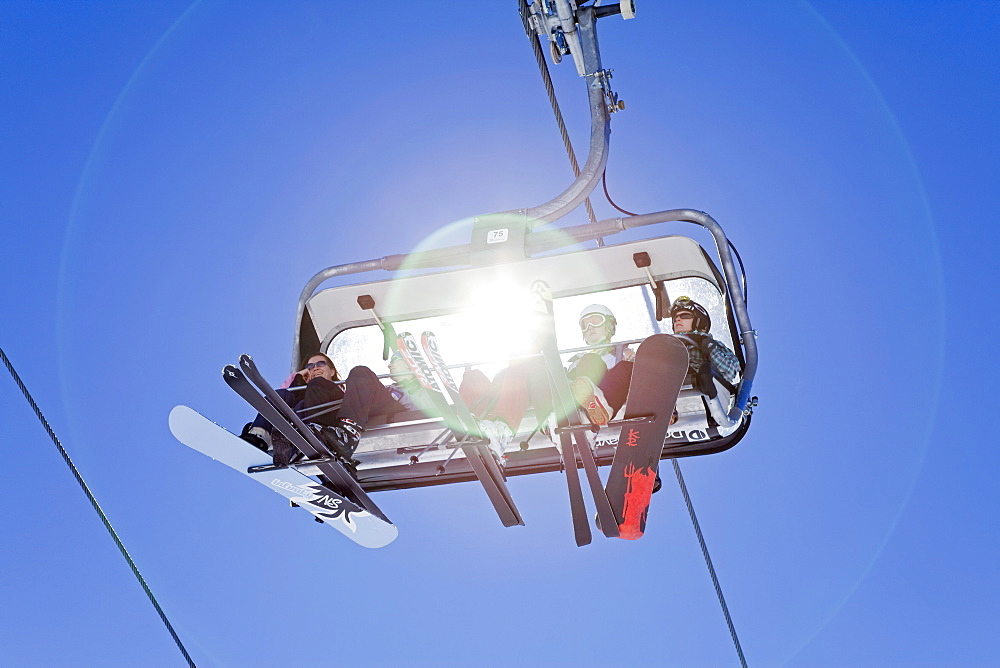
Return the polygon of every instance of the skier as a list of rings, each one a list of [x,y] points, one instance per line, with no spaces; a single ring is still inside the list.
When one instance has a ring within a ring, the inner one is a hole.
[[[585,343],[590,346],[602,344],[607,346],[595,350],[579,353],[570,359],[568,370],[574,397],[580,406],[585,409],[591,422],[598,425],[606,425],[625,402],[628,393],[632,370],[634,351],[626,346],[618,359],[611,341],[617,330],[617,320],[612,312],[605,305],[592,304],[582,309],[578,321]]]
[[[326,354],[316,353],[307,358],[307,363],[302,369],[291,374],[276,391],[279,396],[298,413],[308,408],[314,408],[330,402],[342,399],[344,392],[335,382],[340,380],[339,374],[332,360]],[[265,451],[272,450],[272,426],[259,413],[251,423],[246,424],[239,437]]]
[[[572,384],[574,396],[587,413],[592,423],[602,425],[624,404],[631,376],[633,351],[627,347],[622,354],[622,360],[617,362],[610,342],[615,333],[617,322],[612,312],[605,305],[593,304],[582,309],[578,322],[586,345],[607,345],[572,357],[567,371]],[[552,400],[544,364],[536,357],[514,361],[490,383],[480,370],[472,370],[466,373],[463,383],[475,387],[478,393],[497,396],[496,405],[479,420],[481,429],[490,442],[490,448],[502,464],[505,452],[528,407],[533,404],[539,421],[552,412]]]

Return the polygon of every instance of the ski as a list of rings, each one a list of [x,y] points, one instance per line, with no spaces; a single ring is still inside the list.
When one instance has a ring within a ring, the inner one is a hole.
[[[504,526],[523,525],[523,521],[514,505],[499,468],[493,460],[492,454],[484,451],[485,446],[477,424],[467,410],[464,421],[457,408],[449,404],[434,377],[433,369],[427,362],[411,333],[402,331],[397,337],[397,348],[412,371],[432,404],[459,439],[461,448],[470,466],[482,485],[490,501]],[[442,376],[442,383],[454,382],[447,373],[448,379]],[[474,438],[477,442],[465,442],[468,436]],[[461,399],[456,385],[454,397]]]
[[[575,435],[577,446],[577,451],[583,464],[597,511],[597,519],[598,527],[606,537],[619,537],[620,533],[615,517],[613,509],[599,475],[595,456],[585,433],[576,429]]]
[[[431,368],[442,381],[451,399],[454,410],[458,414],[458,418],[465,427],[467,433],[474,433],[478,431],[476,420],[472,415],[461,396],[459,388],[445,362],[440,352],[435,333],[426,330],[421,336],[421,345]]]
[[[370,512],[386,521],[391,522],[381,510],[369,497],[339,461],[328,457],[330,453],[315,435],[265,381],[247,354],[240,357],[240,365],[249,372],[252,382],[240,369],[230,365],[224,368],[223,375],[226,383],[254,408],[276,429],[309,459],[326,459],[316,464],[335,489]],[[263,394],[257,388],[263,389]]]
[[[474,462],[478,459],[487,469],[491,483],[486,490],[489,496],[494,486],[502,498],[503,513],[494,500],[494,505],[497,509],[505,526],[523,525],[524,523],[506,484],[505,473],[484,444],[463,444],[462,448],[481,481],[484,479]],[[441,379],[451,398],[453,408],[458,414],[458,419],[468,426],[469,431],[478,431],[478,424],[461,395],[460,390],[445,362],[438,345],[436,335],[430,331],[425,331],[421,336],[421,345],[433,370]],[[469,456],[471,451],[475,456]]]
[[[552,306],[552,295],[549,286],[543,281],[536,281],[530,286],[540,324],[536,329],[542,354],[550,384],[553,405],[560,430],[560,448],[565,473],[576,542],[578,546],[590,544],[592,537],[579,477],[575,441],[586,437],[574,427],[579,427],[579,412],[571,395],[567,376],[559,356]],[[599,497],[595,497],[599,515],[603,512]]]
[[[255,473],[249,471],[269,461],[268,455],[186,406],[176,406],[169,415],[169,427],[174,436],[183,444],[247,476],[284,497],[358,544],[368,548],[380,548],[390,543],[399,535],[396,526],[373,515],[336,491],[293,468],[286,468]]]
[[[631,540],[639,539],[644,532],[651,496],[666,435],[677,398],[688,369],[688,351],[679,339],[667,334],[655,334],[644,340],[637,349],[624,419],[652,415],[652,421],[623,426],[606,487],[618,523],[621,538]]]
[[[397,335],[397,349],[416,378],[433,408],[442,418],[458,439],[465,435],[477,433],[468,428],[458,417],[455,410],[448,403],[435,379],[431,368],[427,363],[416,343],[414,337],[408,332],[402,332]]]

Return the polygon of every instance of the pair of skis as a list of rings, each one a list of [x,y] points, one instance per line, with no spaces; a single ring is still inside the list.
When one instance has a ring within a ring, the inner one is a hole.
[[[578,471],[577,456],[583,464],[597,512],[597,521],[605,536],[614,537],[619,535],[618,524],[608,497],[601,482],[592,448],[587,436],[591,426],[582,424],[579,410],[571,392],[568,378],[559,355],[552,306],[552,297],[550,287],[542,281],[535,281],[531,288],[539,321],[536,333],[549,380],[553,408],[557,420],[560,452],[568,490],[575,540],[579,547],[588,544],[593,540]]]
[[[557,346],[550,289],[543,281],[536,281],[531,288],[541,320],[537,333],[548,375],[558,422],[557,430],[569,495],[576,542],[580,546],[590,543],[592,538],[578,472],[577,456],[583,466],[597,511],[597,525],[605,536],[634,540],[643,535],[657,469],[670,419],[687,370],[688,357],[686,348],[674,337],[663,334],[652,335],[641,343],[635,355],[625,416],[621,422],[622,431],[606,486],[602,486],[591,444],[587,436],[591,426],[582,423]]]
[[[418,346],[413,335],[407,332],[400,333],[397,338],[397,348],[416,378],[435,412],[442,417],[457,439],[466,458],[485,491],[504,526],[524,525],[524,523],[507,487],[503,470],[490,451],[476,420],[461,397],[460,390],[442,356],[434,333],[426,330],[421,336],[421,347]],[[435,375],[440,378],[451,401],[446,398],[436,380]]]
[[[307,458],[298,465],[316,465],[324,478],[320,483],[293,468],[275,469],[252,464],[241,444],[255,450],[253,446],[217,427],[190,409],[178,407],[172,411],[170,425],[175,436],[184,443],[273,488],[356,542],[367,547],[380,547],[392,541],[398,533],[395,527],[338,459],[332,455],[316,435],[272,388],[262,376],[250,356],[242,355],[238,366],[228,365],[223,370],[224,381],[255,409]],[[264,455],[258,450],[255,459]],[[214,433],[207,425],[217,428]],[[200,423],[194,416],[209,424]]]

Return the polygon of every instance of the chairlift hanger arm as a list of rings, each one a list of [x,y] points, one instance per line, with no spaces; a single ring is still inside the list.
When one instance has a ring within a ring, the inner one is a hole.
[[[588,158],[579,175],[569,187],[550,201],[530,208],[507,212],[528,217],[532,229],[563,217],[582,203],[595,188],[606,167],[610,132],[610,115],[606,98],[616,99],[609,86],[610,73],[602,69],[596,30],[597,15],[593,6],[577,7],[568,0],[546,0],[528,5],[526,0],[521,0],[521,12],[531,39],[539,39],[532,32],[551,40],[560,33],[573,36],[567,47],[574,57],[579,73],[586,78],[591,116],[591,131]],[[566,24],[576,26],[569,34],[564,31]],[[568,11],[573,16],[573,20],[562,17]]]

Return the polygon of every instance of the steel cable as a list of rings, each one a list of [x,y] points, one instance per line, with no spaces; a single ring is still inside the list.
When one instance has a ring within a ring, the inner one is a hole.
[[[671,459],[676,477],[680,487],[706,563],[737,652],[742,666],[746,668],[747,664],[730,614],[718,579],[713,565],[685,483],[678,463],[676,459]]]
[[[156,599],[107,517],[63,446],[14,368],[4,351],[0,348],[0,357],[47,433],[71,471],[106,528],[154,607],[156,611],[189,665],[193,668],[195,664]]]

